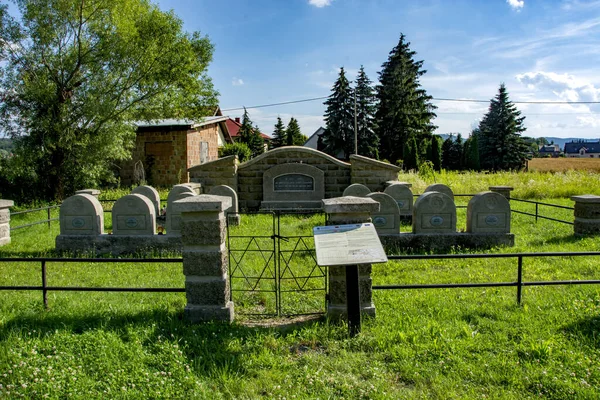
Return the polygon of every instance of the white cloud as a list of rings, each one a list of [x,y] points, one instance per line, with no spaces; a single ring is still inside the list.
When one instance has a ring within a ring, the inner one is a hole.
[[[232,85],[235,86],[240,86],[244,85],[244,81],[240,78],[238,78],[234,77],[233,79],[232,77]]]
[[[520,11],[524,6],[524,0],[506,0],[507,2],[513,10]]]
[[[318,8],[320,8],[331,5],[331,4],[333,0],[309,0],[309,4],[314,6]]]
[[[567,73],[561,74],[550,72],[537,71],[539,72],[529,72],[517,75],[516,79],[530,89],[542,92],[550,92],[563,101],[569,101],[573,102],[580,101],[599,101],[600,97],[600,88],[596,87],[593,83],[576,77]]]

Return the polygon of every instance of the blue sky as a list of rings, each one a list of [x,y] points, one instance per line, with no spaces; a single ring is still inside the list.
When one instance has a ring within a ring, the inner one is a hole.
[[[221,109],[228,109],[247,106],[252,120],[269,135],[279,114],[286,124],[292,116],[298,118],[303,134],[310,135],[322,124],[323,100],[264,108],[250,108],[257,105],[327,96],[342,65],[353,79],[362,64],[370,78],[375,83],[382,64],[398,41],[400,33],[404,33],[427,72],[421,79],[422,86],[435,98],[450,98],[488,100],[496,94],[500,83],[505,82],[512,101],[600,101],[600,1],[559,0],[553,1],[516,0],[423,0],[417,1],[378,0],[157,0],[161,10],[172,9],[184,22],[185,30],[206,33],[215,46],[214,59],[208,72],[220,94]],[[517,104],[525,116],[528,136],[600,138],[600,105],[571,104],[555,105]],[[434,123],[439,126],[437,133],[459,132],[466,136],[487,110],[488,103],[478,103],[436,101],[438,116]],[[225,111],[232,117],[241,116],[242,111]]]

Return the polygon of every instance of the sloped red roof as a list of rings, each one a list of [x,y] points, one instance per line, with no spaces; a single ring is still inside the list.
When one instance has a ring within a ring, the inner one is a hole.
[[[227,128],[231,137],[235,141],[239,135],[239,131],[241,127],[241,122],[237,122],[233,119],[230,118],[226,120],[226,122]],[[260,132],[261,137],[265,140],[269,140],[269,142],[272,138],[264,133]]]

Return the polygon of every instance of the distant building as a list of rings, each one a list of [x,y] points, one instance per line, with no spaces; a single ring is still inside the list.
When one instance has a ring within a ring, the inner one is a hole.
[[[600,158],[600,141],[591,142],[585,141],[573,141],[565,144],[564,151],[564,156],[572,158]]]
[[[558,144],[552,144],[550,145],[543,145],[539,146],[538,155],[541,157],[559,157],[561,153],[561,150]]]
[[[325,130],[323,127],[319,127],[307,140],[304,144],[305,145],[302,146],[311,148],[317,150],[322,151],[322,140],[321,138]]]
[[[234,143],[239,140],[239,131],[242,125],[242,123],[239,117],[235,117],[234,119],[228,118],[226,122],[228,131]],[[259,132],[264,141],[267,146],[273,138],[261,132]]]

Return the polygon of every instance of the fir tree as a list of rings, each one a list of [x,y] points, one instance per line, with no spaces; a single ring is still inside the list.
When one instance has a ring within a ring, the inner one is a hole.
[[[289,121],[286,131],[286,136],[285,144],[289,146],[303,146],[306,140],[305,136],[301,134],[300,128],[297,120],[293,117]]]
[[[442,151],[441,138],[437,135],[432,135],[431,144],[431,160],[433,164],[433,169],[436,171],[441,171],[442,163]]]
[[[403,150],[403,168],[406,170],[417,170],[419,165],[420,161],[416,139],[415,137],[410,137],[405,143]]]
[[[527,129],[523,126],[524,116],[520,117],[521,113],[509,99],[505,85],[501,84],[497,95],[492,99],[487,113],[479,124],[479,154],[482,168],[489,169],[493,171],[502,170],[521,169],[528,158],[528,147],[520,135]]]
[[[280,117],[278,115],[277,120],[277,122],[274,127],[273,136],[273,140],[272,138],[271,144],[273,148],[277,148],[286,145],[286,130],[284,125]]]
[[[432,97],[426,94],[425,90],[421,88],[418,78],[427,72],[422,69],[423,61],[416,61],[412,58],[417,54],[409,48],[410,43],[406,42],[403,34],[401,33],[399,43],[390,53],[387,61],[383,63],[379,78],[380,83],[377,87],[377,97],[379,105],[376,115],[377,132],[380,142],[380,156],[394,162],[400,158],[404,143],[410,138],[416,138],[417,143],[425,143],[425,139],[429,139],[436,128],[431,122],[436,115],[433,111],[437,108],[430,102]],[[426,149],[418,149],[417,154],[424,153]]]
[[[263,153],[264,151],[264,141],[260,134],[258,128],[252,126],[252,122],[249,117],[247,110],[244,107],[244,114],[242,120],[242,124],[239,131],[239,141],[246,144],[251,151],[252,155],[252,158]]]
[[[463,143],[461,134],[459,133],[455,139],[452,133],[442,144],[442,168],[449,170],[461,170],[461,163],[463,148]]]
[[[356,120],[358,144],[358,154],[377,159],[378,157],[379,138],[375,132],[375,124],[376,102],[375,92],[369,79],[364,70],[364,66],[361,66],[356,80],[355,92],[356,104]]]
[[[327,106],[324,117],[326,125],[322,138],[325,152],[333,156],[337,156],[342,151],[346,160],[354,151],[354,133],[353,92],[349,82],[345,75],[344,69],[342,66],[338,78],[334,84],[331,95],[324,103]]]
[[[465,143],[464,148],[465,168],[469,170],[478,171],[480,170],[479,144],[478,137],[478,130],[474,130],[471,134],[469,138]]]

